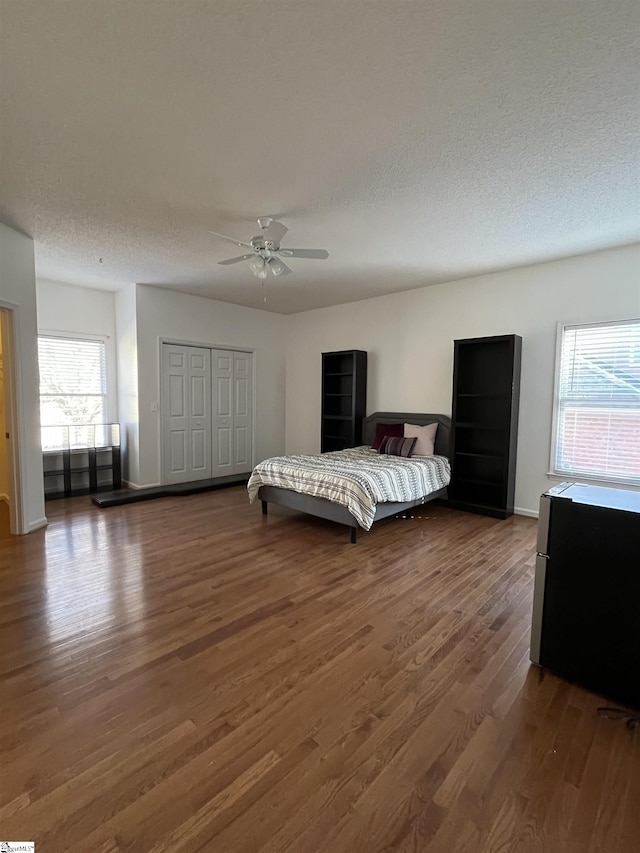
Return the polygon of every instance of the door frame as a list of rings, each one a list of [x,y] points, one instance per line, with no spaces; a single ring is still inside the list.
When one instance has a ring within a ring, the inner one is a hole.
[[[158,402],[157,433],[160,452],[159,464],[160,484],[165,485],[164,471],[165,467],[165,446],[162,428],[162,418],[165,404],[163,388],[162,348],[165,344],[201,348],[206,348],[212,350],[227,350],[252,354],[253,366],[252,411],[252,420],[251,465],[252,469],[255,465],[256,417],[256,389],[257,385],[256,378],[256,349],[251,347],[191,340],[186,340],[173,337],[161,337],[158,340],[157,356],[158,360]]]
[[[20,306],[0,299],[0,323],[2,327],[2,348],[6,427],[10,437],[7,443],[7,456],[9,500],[10,533],[16,535],[28,532],[24,530],[24,513],[20,448],[21,402],[19,390],[21,386],[20,381],[20,363],[16,355],[17,349],[17,318]]]

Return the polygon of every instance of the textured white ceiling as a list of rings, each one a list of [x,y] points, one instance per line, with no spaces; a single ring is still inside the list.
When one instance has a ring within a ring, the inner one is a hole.
[[[636,0],[465,0],[377,2],[373,0],[210,0],[1,0],[1,130],[0,219],[34,237],[38,272],[42,277],[102,287],[141,282],[286,313],[417,287],[479,273],[631,242],[639,238],[639,65],[640,7]],[[206,233],[210,228],[246,240],[255,232],[255,217],[274,214],[289,226],[288,246],[328,248],[329,261],[290,261],[296,275],[268,281],[265,307],[261,284],[244,265],[221,267],[216,262],[240,252]]]

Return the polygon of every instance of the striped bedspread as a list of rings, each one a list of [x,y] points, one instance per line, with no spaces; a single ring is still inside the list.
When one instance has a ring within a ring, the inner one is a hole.
[[[326,499],[346,507],[362,528],[369,530],[373,523],[377,502],[408,502],[420,499],[446,486],[450,480],[450,464],[446,457],[439,456],[404,458],[381,454],[364,446],[320,455],[281,456],[266,459],[255,467],[247,485],[250,501],[254,501],[262,484],[277,487]]]

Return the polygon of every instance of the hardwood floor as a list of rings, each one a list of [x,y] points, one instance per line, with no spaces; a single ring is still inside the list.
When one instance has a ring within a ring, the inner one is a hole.
[[[351,546],[344,529],[273,506],[264,518],[258,505],[249,507],[243,487],[189,497],[165,499],[99,510],[86,497],[48,503],[49,529],[0,542],[1,837],[35,841],[38,853],[187,851],[295,853],[521,853],[626,853],[640,849],[640,734],[595,714],[602,699],[531,667],[527,660],[536,522],[522,518],[500,521],[437,507],[380,523]]]

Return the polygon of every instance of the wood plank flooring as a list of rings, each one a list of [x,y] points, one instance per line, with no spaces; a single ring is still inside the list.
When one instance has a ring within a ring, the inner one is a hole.
[[[266,853],[622,853],[640,850],[640,734],[595,714],[602,699],[529,666],[528,652],[536,522],[522,518],[500,521],[430,506],[410,518],[382,521],[352,547],[343,528],[274,506],[264,518],[259,505],[249,506],[243,487],[188,497],[166,499],[101,510],[84,497],[47,504],[50,527],[25,537],[0,540],[0,779],[0,837],[35,841],[38,853],[196,851]]]

